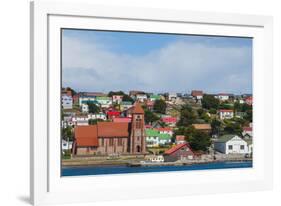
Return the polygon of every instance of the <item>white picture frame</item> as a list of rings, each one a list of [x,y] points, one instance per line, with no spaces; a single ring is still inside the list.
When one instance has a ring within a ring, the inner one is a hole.
[[[182,11],[142,8],[114,7],[90,4],[49,2],[45,1],[36,1],[31,3],[31,138],[31,200],[34,205],[53,203],[88,202],[97,201],[176,196],[195,194],[204,194],[228,192],[239,192],[271,189],[273,184],[273,106],[272,25],[272,17],[262,16],[230,14]],[[60,28],[72,28],[95,29],[130,31],[136,31],[177,33],[253,37],[254,41],[253,52],[253,93],[255,101],[254,106],[254,131],[256,139],[254,149],[253,168],[245,169],[175,172],[117,175],[70,177],[60,177],[60,75]],[[169,181],[160,181],[164,178]]]

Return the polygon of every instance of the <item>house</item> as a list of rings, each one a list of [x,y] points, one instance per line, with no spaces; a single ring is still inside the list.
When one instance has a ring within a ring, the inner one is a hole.
[[[146,136],[146,141],[147,147],[157,147],[172,143],[171,142],[171,135],[167,134],[160,133],[160,132],[155,129],[147,129],[145,130]]]
[[[154,106],[154,101],[148,100],[146,101],[146,105],[149,110],[153,110]]]
[[[210,133],[212,129],[210,124],[192,124],[192,125],[195,129],[203,132]]]
[[[129,91],[129,96],[134,99],[135,99],[137,94],[145,94],[145,92],[144,91],[132,90],[133,91]]]
[[[169,93],[168,96],[168,100],[171,101],[176,101],[177,97],[177,94],[175,93]]]
[[[162,116],[161,121],[170,126],[175,126],[177,122],[177,118],[176,117],[166,116],[167,117],[163,117]]]
[[[243,129],[242,134],[244,138],[252,138],[253,136],[252,131],[252,127],[243,127]]]
[[[96,102],[96,97],[94,96],[80,96],[79,99],[79,105],[82,106],[84,104],[93,103],[94,104],[98,104],[97,100]]]
[[[139,104],[135,104],[132,114],[131,123],[125,122],[99,122],[95,125],[83,126],[76,126],[74,130],[74,136],[73,151],[72,149],[74,155],[99,155],[122,154],[146,154],[146,143],[145,139],[144,118],[144,111]]]
[[[112,98],[112,102],[115,103],[120,104],[122,102],[123,96],[121,95],[113,95]]]
[[[230,119],[234,117],[234,114],[233,110],[226,109],[223,109],[219,110],[219,118],[223,120],[224,119]]]
[[[72,117],[71,121],[73,125],[77,126],[88,125],[88,121],[89,119],[87,115],[78,115],[73,117]]]
[[[97,119],[105,121],[107,120],[106,114],[102,113],[101,111],[100,113],[92,114],[88,114],[88,119],[93,119],[93,120]]]
[[[133,106],[132,102],[128,101],[122,101],[120,104],[120,110],[123,111],[128,109],[132,107]]]
[[[136,96],[136,100],[140,102],[145,102],[147,99],[147,95],[145,94],[137,94]]]
[[[160,100],[161,98],[161,96],[159,95],[151,95],[149,98],[149,100],[153,102],[157,100]]]
[[[181,144],[186,143],[186,140],[184,139],[186,139],[184,135],[176,135],[175,142],[177,144]]]
[[[195,156],[189,144],[187,143],[181,143],[183,144],[178,144],[174,146],[165,152],[163,156],[164,156],[164,161],[167,162],[172,162],[180,160],[190,160],[194,159],[194,155]]]
[[[191,92],[191,96],[197,100],[201,100],[203,97],[203,91],[199,90],[194,90]]]
[[[225,154],[246,154],[250,153],[249,146],[248,148],[248,143],[240,137],[236,135],[231,135],[224,135],[214,141],[214,149],[219,152]]]
[[[225,93],[219,93],[217,96],[217,98],[221,101],[225,101],[229,100],[229,95]]]
[[[71,141],[67,141],[63,139],[62,140],[62,145],[61,143],[62,149],[62,151],[69,150],[73,149],[72,148],[72,146],[73,142]]]
[[[83,104],[80,106],[82,113],[88,113],[89,111],[89,109],[88,104]]]
[[[108,107],[112,106],[112,98],[105,96],[98,96],[100,97],[96,97],[96,101],[100,104],[102,108],[110,108]]]
[[[161,134],[170,134],[168,135],[173,136],[173,129],[168,127],[164,127],[166,128],[155,128],[155,130],[156,130]]]
[[[65,109],[72,109],[73,101],[72,96],[66,95],[62,95],[61,100],[62,98],[62,108]]]
[[[110,119],[112,119],[116,117],[119,117],[121,113],[120,111],[110,110],[111,111],[107,111],[106,115],[107,113],[107,118]]]
[[[249,96],[245,98],[245,103],[249,105],[252,105],[253,103],[253,97],[251,96]]]

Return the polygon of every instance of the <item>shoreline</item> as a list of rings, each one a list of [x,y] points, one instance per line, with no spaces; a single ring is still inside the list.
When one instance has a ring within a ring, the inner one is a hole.
[[[191,165],[206,164],[211,163],[230,162],[249,162],[253,160],[251,159],[244,159],[240,158],[242,159],[231,159],[211,160],[203,160],[195,162],[168,162],[156,163],[148,162],[150,163],[131,162],[116,162],[118,161],[112,162],[101,162],[97,164],[98,163],[87,162],[87,164],[79,162],[78,164],[66,164],[62,162],[61,168],[63,169],[66,168],[93,167],[97,167],[108,166],[108,167],[113,166],[118,166],[137,167],[146,167],[165,166],[184,166]]]

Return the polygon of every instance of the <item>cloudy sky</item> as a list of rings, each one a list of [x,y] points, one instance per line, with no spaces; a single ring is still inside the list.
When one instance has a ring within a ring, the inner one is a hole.
[[[64,29],[62,36],[62,86],[65,87],[69,86],[78,91],[99,91],[104,92],[121,90],[125,91],[134,90],[142,90],[148,92],[189,92],[194,89],[200,89],[210,93],[216,93],[223,92],[239,94],[252,92],[252,39],[248,38],[217,37],[203,36],[156,34],[124,32],[112,32]]]

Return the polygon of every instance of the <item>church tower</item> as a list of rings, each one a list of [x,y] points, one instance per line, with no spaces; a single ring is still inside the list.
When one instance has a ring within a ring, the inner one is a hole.
[[[133,154],[142,153],[146,153],[146,149],[145,132],[144,113],[144,111],[140,104],[139,103],[135,103],[135,105],[133,108],[132,113],[131,130],[129,144],[129,152]]]

